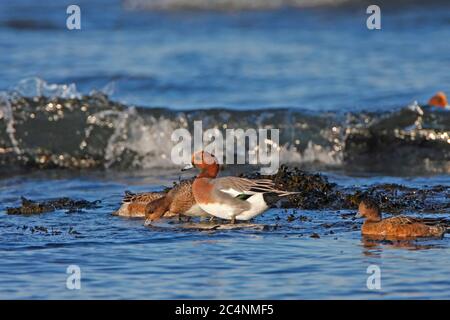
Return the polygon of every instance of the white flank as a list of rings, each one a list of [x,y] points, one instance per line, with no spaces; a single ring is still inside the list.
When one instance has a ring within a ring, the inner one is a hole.
[[[250,209],[242,212],[238,215],[236,217],[237,220],[249,220],[260,214],[268,209],[268,207],[265,201],[262,193],[257,193],[249,198],[245,201],[248,201],[251,205]]]
[[[231,206],[224,204],[211,203],[205,204],[200,204],[200,207],[205,211],[211,215],[223,219],[231,220],[235,216],[237,220],[249,220],[260,214],[269,208],[268,207],[264,200],[262,193],[256,193],[244,201],[250,202],[250,209],[241,212],[237,212],[237,209]]]
[[[234,208],[228,205],[215,203],[210,203],[206,204],[199,204],[202,209],[211,215],[223,219],[228,219],[228,220],[232,219],[232,217],[236,215],[236,208]]]

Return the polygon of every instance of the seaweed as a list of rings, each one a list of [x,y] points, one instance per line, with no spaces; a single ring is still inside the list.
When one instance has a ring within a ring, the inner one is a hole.
[[[450,186],[440,185],[420,188],[408,187],[403,185],[391,183],[386,183],[363,187],[345,187],[329,182],[327,177],[321,174],[307,172],[295,167],[289,167],[283,164],[275,175],[261,175],[257,172],[241,174],[241,176],[252,179],[265,178],[272,179],[278,189],[282,190],[299,192],[296,194],[283,198],[274,205],[284,208],[294,208],[310,210],[336,210],[347,209],[345,210],[357,209],[360,202],[363,198],[368,197],[372,198],[379,204],[381,209],[393,213],[400,213],[405,211],[426,212],[447,212],[450,208],[450,202],[446,199],[450,198]]]
[[[65,197],[43,201],[39,202],[30,200],[24,197],[21,197],[21,206],[17,207],[10,207],[6,208],[7,214],[12,215],[27,215],[40,214],[50,212],[57,210],[66,210],[67,213],[79,212],[83,209],[94,209],[99,207],[100,200],[92,201],[92,202],[85,200],[75,200]]]

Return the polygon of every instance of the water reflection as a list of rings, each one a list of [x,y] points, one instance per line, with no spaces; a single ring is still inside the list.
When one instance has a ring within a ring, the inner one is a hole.
[[[380,257],[380,255],[384,249],[395,249],[418,250],[423,250],[430,249],[446,247],[441,243],[441,239],[427,239],[405,238],[400,239],[391,237],[381,236],[366,236],[362,236],[361,241],[363,248],[363,254],[366,256],[376,257]]]

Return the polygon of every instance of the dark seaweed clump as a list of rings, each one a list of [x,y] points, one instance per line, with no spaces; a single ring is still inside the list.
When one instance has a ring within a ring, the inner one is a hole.
[[[16,215],[24,215],[37,214],[55,211],[56,210],[67,210],[66,213],[79,212],[84,209],[91,209],[99,207],[99,201],[95,201],[91,202],[86,200],[74,200],[67,197],[60,198],[43,201],[42,202],[34,201],[21,197],[22,204],[18,207],[8,207],[6,210],[7,214]]]
[[[313,174],[303,171],[296,167],[290,168],[286,165],[282,165],[276,174],[268,176],[259,174],[258,172],[241,175],[247,178],[253,179],[264,178],[272,179],[274,182],[277,189],[298,192],[298,194],[286,197],[280,202],[281,207],[288,208],[315,209],[322,209],[336,206],[336,202],[340,202],[341,198],[341,195],[335,183],[330,183],[326,177],[320,174]]]
[[[450,186],[446,186],[440,185],[421,189],[409,187],[397,184],[379,184],[360,190],[356,190],[352,195],[347,196],[347,200],[355,207],[364,198],[371,198],[380,206],[381,210],[393,213],[399,213],[403,211],[428,212],[447,212],[450,208]]]
[[[379,205],[382,211],[395,214],[409,211],[416,212],[441,213],[450,211],[450,186],[441,185],[421,188],[408,187],[397,184],[381,184],[359,187],[344,187],[328,181],[327,177],[321,174],[307,172],[295,167],[288,167],[283,165],[275,175],[269,176],[262,175],[258,172],[247,173],[240,175],[249,179],[268,178],[274,181],[277,189],[298,192],[297,194],[284,197],[279,201],[278,196],[273,203],[282,208],[295,208],[309,210],[352,210],[357,208],[362,199],[371,198]],[[64,210],[68,213],[81,211],[84,209],[99,208],[99,201],[74,200],[66,197],[41,201],[33,201],[22,197],[22,206],[5,209],[8,214],[18,214],[26,215],[50,212],[57,210]],[[173,185],[174,188],[181,181]]]
[[[32,234],[36,234],[35,233],[39,234],[50,235],[54,236],[63,234],[63,231],[59,229],[53,227],[49,228],[41,225],[32,226],[22,225],[24,226],[19,226],[16,228],[17,230],[28,231]],[[76,230],[71,226],[67,229],[67,234],[69,235],[78,236],[82,234]]]
[[[426,212],[447,212],[450,208],[450,186],[444,186],[440,185],[431,187],[418,188],[408,187],[397,184],[379,184],[367,187],[353,187],[347,188],[328,181],[327,177],[320,174],[306,172],[296,167],[289,167],[282,165],[276,175],[266,176],[255,172],[241,175],[244,177],[252,179],[263,178],[268,178],[273,180],[277,188],[281,190],[292,191],[298,192],[298,194],[283,198],[278,205],[284,208],[295,208],[311,210],[329,210],[356,209],[363,198],[370,198],[377,202],[382,210],[392,213],[400,213],[405,211]]]

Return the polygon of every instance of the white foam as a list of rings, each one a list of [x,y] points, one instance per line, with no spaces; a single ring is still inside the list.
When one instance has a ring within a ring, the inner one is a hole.
[[[31,78],[26,78],[20,81],[13,89],[13,91],[17,92],[19,95],[27,97],[36,97],[43,96],[52,98],[56,97],[65,98],[81,98],[82,95],[78,92],[74,83],[66,84],[53,84],[47,83],[45,80],[35,77]]]
[[[131,151],[137,155],[133,158],[131,166],[143,168],[156,168],[161,167],[168,168],[175,167],[170,158],[171,151],[173,144],[170,138],[172,133],[177,127],[175,122],[162,118],[157,118],[153,116],[143,118],[137,113],[135,108],[128,108],[127,110],[121,111],[114,111],[110,110],[102,111],[92,115],[91,117],[96,124],[105,123],[115,130],[108,140],[104,155],[105,159],[105,167],[110,167],[120,162],[127,151]],[[88,138],[91,132],[86,132]],[[92,130],[91,126],[90,128],[86,130]]]
[[[319,163],[331,165],[338,165],[342,164],[343,160],[343,153],[339,149],[335,150],[331,148],[322,146],[309,141],[306,149],[300,152],[297,148],[290,146],[286,145],[281,148],[280,153],[280,159],[282,163]]]
[[[2,116],[0,120],[3,118],[6,123],[6,131],[12,145],[14,152],[18,155],[22,154],[22,151],[20,147],[19,142],[16,138],[15,134],[16,132],[15,127],[15,123],[14,119],[11,105],[8,94],[4,92],[0,92],[0,113]]]

